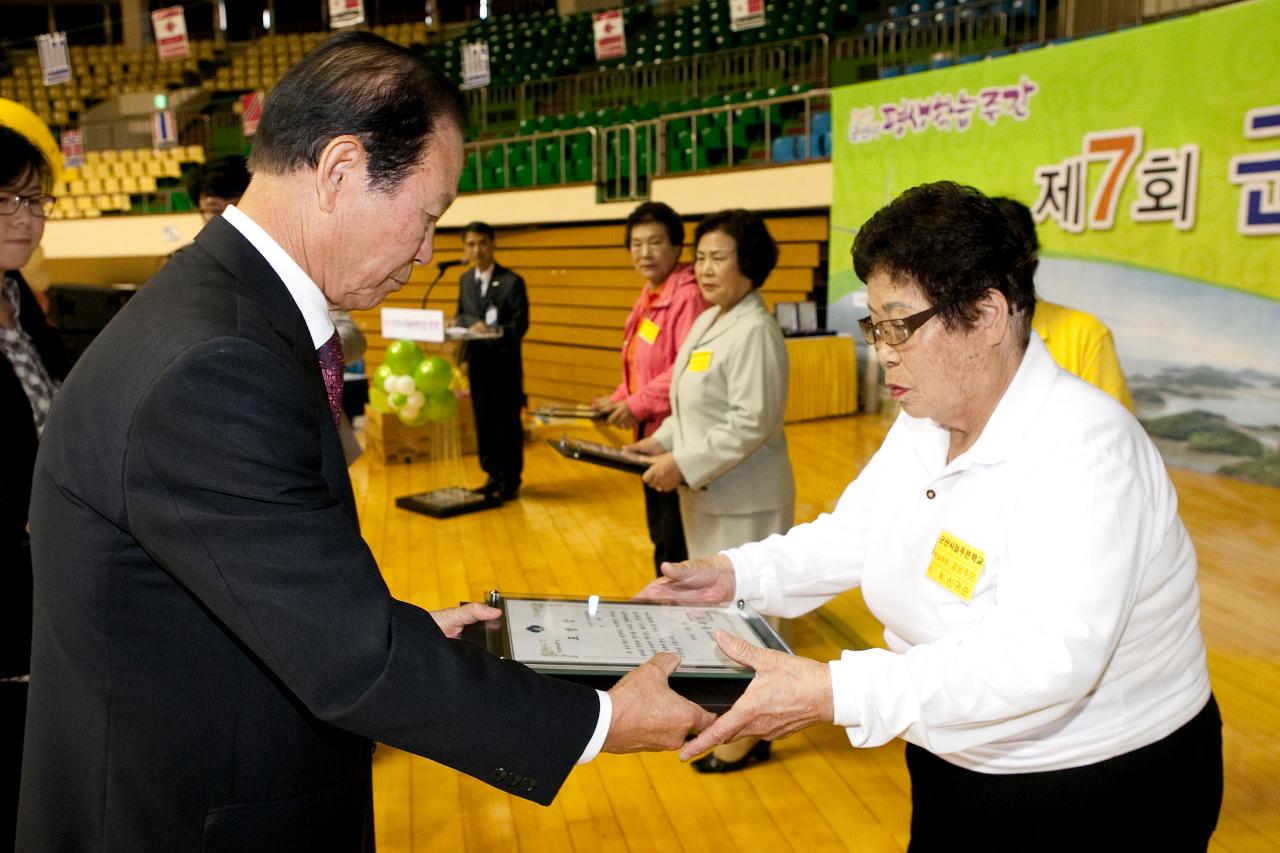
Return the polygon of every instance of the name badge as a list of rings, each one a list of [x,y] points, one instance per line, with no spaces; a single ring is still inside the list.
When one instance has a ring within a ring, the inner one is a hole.
[[[640,338],[649,344],[653,344],[660,332],[660,327],[649,319],[645,317],[641,322],[638,332]]]
[[[496,306],[491,305],[486,309],[484,319],[487,326],[496,326],[498,323],[498,310]]]
[[[704,372],[708,370],[711,364],[713,352],[710,350],[696,350],[691,353],[689,363],[688,370],[692,372]]]
[[[984,552],[965,542],[944,529],[936,542],[926,576],[966,602],[970,601],[985,567],[985,556]]]

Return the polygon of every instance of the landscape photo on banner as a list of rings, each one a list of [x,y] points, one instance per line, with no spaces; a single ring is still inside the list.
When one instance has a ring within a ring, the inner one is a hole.
[[[944,178],[1021,201],[1033,210],[1042,247],[1035,287],[1042,298],[1094,314],[1110,327],[1140,418],[1170,464],[1280,486],[1280,49],[1280,0],[1256,0],[1153,24],[934,71],[841,87],[833,91],[833,159],[828,318],[831,326],[852,332],[866,311],[865,287],[853,273],[850,252],[857,229],[872,214],[907,188]]]

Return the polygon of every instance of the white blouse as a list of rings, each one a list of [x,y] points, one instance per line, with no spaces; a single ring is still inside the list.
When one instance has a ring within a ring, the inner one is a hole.
[[[932,421],[900,415],[878,452],[844,493],[833,512],[783,534],[727,552],[735,566],[738,594],[766,613],[791,616],[809,611],[842,591],[861,585],[869,610],[885,625],[886,649],[847,651],[830,663],[837,724],[845,726],[853,746],[876,746],[900,736],[960,766],[989,773],[1035,772],[1092,764],[1158,741],[1188,721],[1207,703],[1210,688],[1201,633],[1195,551],[1177,512],[1176,495],[1159,453],[1133,416],[1107,395],[1058,368],[1034,333],[1017,374],[973,447],[947,464],[948,433]]]

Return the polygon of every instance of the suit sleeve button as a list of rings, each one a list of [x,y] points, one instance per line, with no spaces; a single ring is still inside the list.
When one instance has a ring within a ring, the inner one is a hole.
[[[526,777],[523,782],[522,789],[526,792],[532,792],[536,786],[536,778],[532,777]]]
[[[505,782],[507,780],[509,773],[503,768],[499,767],[492,771],[491,776],[492,781],[499,783]]]

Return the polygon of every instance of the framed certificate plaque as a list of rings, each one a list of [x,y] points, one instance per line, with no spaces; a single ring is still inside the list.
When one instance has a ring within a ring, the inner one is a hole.
[[[572,438],[564,435],[558,440],[548,439],[548,443],[563,456],[572,459],[637,474],[643,474],[652,463],[652,458],[614,446]]]
[[[494,655],[521,663],[539,672],[605,689],[660,651],[676,652],[682,661],[670,681],[672,689],[712,711],[726,710],[746,688],[755,673],[726,657],[715,644],[715,631],[724,630],[755,646],[790,653],[790,649],[769,623],[744,604],[697,606],[621,599],[567,598],[527,595],[504,595],[495,591],[487,594],[485,602],[502,610],[501,618],[468,626],[462,638],[483,646]]]

